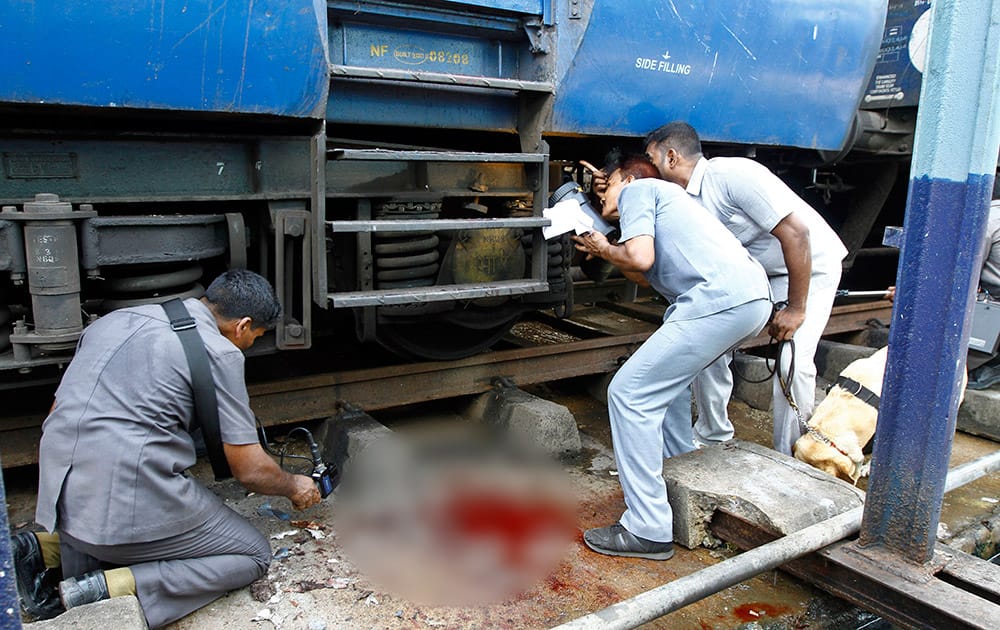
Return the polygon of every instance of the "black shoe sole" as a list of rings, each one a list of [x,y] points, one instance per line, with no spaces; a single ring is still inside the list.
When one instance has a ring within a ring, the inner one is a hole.
[[[32,595],[36,589],[36,582],[40,580],[51,579],[51,576],[44,576],[47,570],[41,559],[41,549],[34,535],[29,533],[18,542],[12,539],[12,551],[19,602],[23,610],[33,617],[43,620],[52,618],[60,614],[64,611],[58,599],[57,593],[54,584],[51,588],[51,592],[44,602],[36,602]],[[35,556],[34,560],[29,560],[26,556]],[[22,556],[19,563],[17,555]]]
[[[625,557],[632,557],[653,560],[668,560],[673,557],[675,549],[672,549],[662,552],[617,551],[619,550],[606,549],[596,546],[584,539],[585,546],[596,552],[606,555]]]
[[[1000,382],[1000,379],[996,380],[983,383],[971,383],[971,382],[967,384],[967,389],[978,391],[986,390],[991,388],[999,382]]]

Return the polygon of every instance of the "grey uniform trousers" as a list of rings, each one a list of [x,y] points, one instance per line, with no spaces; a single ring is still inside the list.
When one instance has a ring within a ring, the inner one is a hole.
[[[718,357],[762,329],[771,312],[771,302],[764,298],[696,319],[675,321],[669,317],[618,370],[608,387],[608,402],[614,452],[627,509],[619,521],[630,533],[654,541],[672,541],[672,514],[662,473],[664,455],[676,455],[691,449],[690,399],[678,399],[679,394],[687,388],[698,373]],[[677,424],[667,412],[674,403],[688,407],[687,419]]]
[[[815,405],[816,369],[814,360],[816,349],[829,318],[841,274],[838,270],[831,273],[814,273],[811,278],[805,320],[793,336],[795,350],[794,357],[795,364],[790,390],[804,422],[810,418]],[[728,417],[727,408],[734,384],[730,366],[733,354],[727,353],[702,371],[692,385],[699,418],[694,424],[693,435],[696,444],[709,444],[733,439],[734,429]],[[797,415],[786,399],[777,376],[773,380],[773,447],[777,451],[791,456],[793,443],[803,434],[804,428]],[[787,276],[769,278],[775,301],[787,300]],[[685,415],[690,422],[690,408],[677,405],[670,409],[674,423],[680,423]],[[781,374],[787,376],[792,356],[787,347],[782,346],[781,359]],[[690,398],[690,391],[681,394]]]
[[[156,541],[116,545],[94,545],[82,542],[60,532],[61,562],[64,577],[74,577],[93,570],[122,566],[130,568],[135,579],[138,599],[150,628],[157,628],[176,620],[204,606],[229,591],[245,586],[266,574],[272,557],[268,540],[250,523],[231,509],[221,504],[205,523],[187,532]]]

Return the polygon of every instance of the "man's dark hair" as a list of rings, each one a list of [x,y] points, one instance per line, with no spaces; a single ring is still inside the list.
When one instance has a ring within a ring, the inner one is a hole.
[[[620,147],[613,147],[605,156],[602,170],[605,175],[610,175],[615,170],[620,167],[625,155]]]
[[[253,326],[270,330],[276,326],[281,315],[282,309],[274,289],[267,279],[256,273],[245,269],[232,269],[220,275],[209,285],[204,296],[212,305],[217,314],[228,319],[251,318]]]
[[[680,121],[672,121],[648,133],[646,137],[644,146],[648,147],[651,143],[658,146],[664,145],[668,148],[672,148],[685,157],[696,157],[702,154],[702,149],[700,140],[696,130],[686,122]]]
[[[621,170],[621,176],[624,178],[630,175],[636,179],[651,178],[659,177],[659,173],[656,167],[649,160],[646,156],[635,154],[625,154],[619,149],[614,149],[605,156],[604,172],[609,175],[617,170]]]
[[[993,200],[1000,200],[1000,171],[997,171],[994,181],[992,197]]]

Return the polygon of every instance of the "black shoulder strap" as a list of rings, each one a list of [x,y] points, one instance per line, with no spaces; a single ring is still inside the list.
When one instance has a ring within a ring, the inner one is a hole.
[[[217,480],[231,478],[232,474],[224,452],[219,423],[215,385],[204,344],[197,330],[195,321],[179,298],[163,302],[162,306],[170,320],[171,329],[176,332],[182,344],[190,370],[193,390],[195,417],[202,429],[211,465]]]

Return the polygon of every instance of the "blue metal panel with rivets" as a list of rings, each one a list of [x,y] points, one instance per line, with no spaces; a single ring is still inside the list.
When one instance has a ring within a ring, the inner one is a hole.
[[[73,2],[37,1],[6,3],[0,18],[0,58],[4,59],[0,82],[0,102],[34,104],[59,104],[103,107],[249,113],[301,117],[323,117],[328,79],[326,5],[316,0],[261,0],[229,3],[201,0],[173,3],[160,0],[80,0]]]
[[[543,45],[538,40],[551,38],[554,29],[541,26],[551,9],[551,0],[475,0],[428,3],[411,0],[379,0],[361,3],[345,0],[329,0],[329,22],[330,60],[334,68],[328,104],[327,121],[331,124],[402,125],[416,127],[515,131],[518,121],[517,89],[494,89],[493,79],[540,82],[552,79],[541,67],[556,51],[530,51]],[[356,69],[376,71],[366,73]]]
[[[569,65],[560,71],[553,120],[555,133],[640,136],[673,118],[690,122],[711,141],[840,150],[849,139],[858,106],[881,43],[887,0],[843,0],[836,2],[804,2],[797,0],[637,0],[629,2],[596,1],[588,15],[581,16],[578,39],[572,39],[560,21],[559,63]]]

